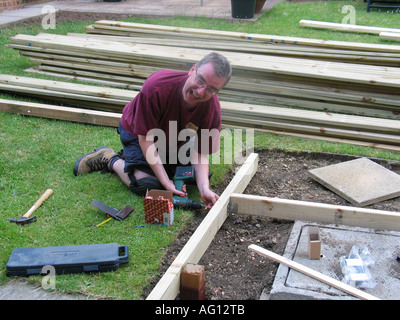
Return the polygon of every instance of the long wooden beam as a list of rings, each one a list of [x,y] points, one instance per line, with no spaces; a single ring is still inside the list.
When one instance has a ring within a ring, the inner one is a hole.
[[[400,212],[394,212],[372,209],[347,206],[343,206],[304,201],[273,198],[262,196],[238,194],[235,193],[230,196],[231,203],[237,204],[237,212],[243,214],[266,216],[278,219],[291,220],[299,220],[316,222],[328,224],[338,224],[384,230],[400,231]]]
[[[383,39],[396,41],[400,41],[400,30],[396,31],[398,32],[382,32],[379,34],[379,38]]]
[[[14,100],[0,99],[0,111],[5,112],[39,117],[84,123],[96,125],[101,125],[114,127],[118,127],[121,114],[117,113],[108,112],[84,109],[51,105],[37,103],[18,101]]]
[[[186,263],[198,263],[219,229],[226,219],[228,214],[228,207],[232,193],[243,192],[257,170],[258,166],[258,154],[253,153],[248,156],[245,162],[241,167],[202,222],[191,237],[163,276],[146,299],[149,300],[170,300],[174,299],[179,291],[180,277],[182,269]]]
[[[375,34],[379,34],[382,32],[400,32],[400,29],[370,26],[366,26],[347,24],[318,21],[308,20],[300,20],[299,25],[305,27],[309,27],[322,29],[326,29],[336,31],[351,32],[362,33]]]

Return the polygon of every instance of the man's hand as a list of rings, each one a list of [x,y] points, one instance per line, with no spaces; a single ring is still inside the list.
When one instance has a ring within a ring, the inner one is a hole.
[[[202,199],[205,203],[206,205],[205,209],[207,210],[212,208],[215,203],[219,198],[219,196],[215,193],[209,189],[205,189],[201,194]]]
[[[219,196],[210,189],[209,176],[209,170],[208,155],[203,155],[193,150],[192,156],[194,161],[192,161],[193,165],[195,169],[196,179],[197,185],[201,195],[202,199],[206,205],[205,209],[207,210],[212,208],[212,207],[219,198]]]
[[[164,183],[162,183],[164,187],[167,191],[171,191],[174,194],[181,196],[185,196],[186,194],[186,186],[185,184],[182,188],[183,190],[181,191],[177,190],[175,186],[173,181],[172,180],[168,180]]]

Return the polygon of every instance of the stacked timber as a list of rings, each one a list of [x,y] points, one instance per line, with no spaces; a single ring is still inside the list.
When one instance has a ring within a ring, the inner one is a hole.
[[[233,67],[233,76],[227,87],[220,92],[220,99],[226,101],[281,106],[350,114],[399,119],[400,103],[399,97],[400,81],[396,67],[316,60],[266,54],[246,53],[233,49],[224,51],[216,50],[228,57]],[[22,55],[30,57],[37,65],[38,72],[66,76],[76,79],[139,90],[143,82],[151,73],[164,68],[186,71],[212,48],[193,48],[182,46],[172,46],[169,40],[157,40],[169,45],[152,44],[130,41],[123,41],[120,37],[108,36],[95,37],[87,35],[69,35],[65,36],[45,34],[40,34],[36,36],[20,35],[11,38],[10,46],[21,51]],[[253,34],[250,41],[249,36],[236,39],[242,47],[250,47],[246,44],[256,38]],[[387,54],[400,54],[400,46],[388,46]],[[377,54],[385,48],[375,48]],[[227,32],[219,32],[221,37]],[[323,45],[327,43],[311,41]],[[179,35],[182,32],[173,32]]]
[[[182,46],[183,41],[188,41],[199,48],[207,48],[217,50],[222,50],[222,47],[210,47],[210,45],[217,46],[224,46],[228,51],[232,51],[233,46],[236,51],[252,53],[272,53],[275,49],[280,55],[291,54],[283,51],[301,51],[306,48],[308,52],[317,51],[322,48],[330,51],[320,51],[332,54],[343,54],[348,56],[351,63],[351,55],[363,54],[366,56],[379,56],[380,53],[396,53],[390,57],[399,57],[399,46],[371,44],[357,42],[335,41],[305,38],[258,34],[253,34],[236,32],[166,26],[104,20],[100,20],[86,28],[86,33],[90,34],[107,35],[126,37],[133,39],[138,42],[151,44],[154,41],[159,41],[168,42],[168,45],[173,45]]]
[[[49,101],[55,101],[66,105],[82,107],[110,112],[121,113],[123,107],[136,96],[137,92],[133,91],[107,87],[85,85],[74,83],[56,81],[33,78],[5,75],[0,73],[0,91],[26,96]]]
[[[161,69],[172,69],[186,72],[209,51],[216,51],[228,57],[233,69],[233,75],[227,87],[218,94],[222,102],[223,124],[230,127],[253,128],[259,130],[397,149],[399,148],[400,118],[400,79],[397,66],[400,60],[400,45],[382,45],[272,36],[221,31],[148,25],[108,21],[98,21],[93,25],[87,27],[86,34],[73,34],[63,35],[41,34],[35,36],[19,34],[11,38],[10,46],[35,63],[35,72],[94,82],[104,87],[98,87],[46,82],[27,78],[0,76],[0,91],[23,93],[48,100],[56,100],[71,105],[119,114],[125,104],[135,96],[148,76]]]
[[[367,146],[372,146],[394,150],[400,150],[400,128],[398,120],[375,118],[362,116],[338,114],[307,110],[295,110],[281,107],[254,105],[241,103],[221,101],[222,121],[225,127],[252,128],[258,130],[334,141],[338,141]],[[118,125],[118,116],[121,112],[125,104],[136,96],[137,91],[78,84],[5,75],[0,75],[0,90],[8,92],[21,93],[46,100],[59,101],[77,107],[100,110],[98,114],[80,109],[68,112],[68,108],[55,106],[51,107],[29,103],[25,106],[20,102],[0,101],[0,111],[21,113],[82,122],[95,123],[114,126]],[[105,111],[109,113],[109,122]]]

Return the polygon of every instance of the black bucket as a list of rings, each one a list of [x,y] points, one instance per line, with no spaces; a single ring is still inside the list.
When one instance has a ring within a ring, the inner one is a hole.
[[[231,0],[232,18],[243,19],[252,19],[254,16],[255,10],[256,0]]]

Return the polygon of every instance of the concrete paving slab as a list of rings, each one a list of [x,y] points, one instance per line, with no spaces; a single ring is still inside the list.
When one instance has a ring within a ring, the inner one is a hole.
[[[400,175],[397,174],[367,158],[360,158],[320,168],[309,170],[309,175],[314,179],[332,191],[336,193],[354,205],[359,206],[365,206],[382,201],[394,198],[400,196]]]
[[[231,0],[200,0],[196,1],[188,0],[124,0],[116,2],[109,2],[101,0],[73,0],[65,1],[50,1],[27,6],[23,9],[14,11],[5,11],[0,13],[0,28],[8,26],[10,23],[17,22],[21,20],[41,15],[42,9],[46,6],[51,6],[54,10],[64,12],[68,11],[85,13],[86,12],[94,13],[121,14],[142,17],[157,17],[182,16],[219,18],[233,20],[238,20],[232,18],[231,5]],[[284,0],[271,0],[266,1],[260,13],[255,14],[253,19],[243,19],[250,21],[255,21],[266,11],[271,9],[275,4]],[[16,12],[20,15],[24,17],[15,16]]]
[[[147,16],[152,17],[157,16],[162,17],[179,15],[186,16],[203,16],[213,18],[231,19],[231,7],[230,0],[207,0],[201,1],[181,0],[126,0],[115,2],[107,2],[99,0],[75,0],[73,1],[54,1],[46,2],[46,4],[63,11],[85,12],[108,13],[127,14],[144,17]],[[36,4],[29,7],[42,7],[44,4]],[[260,14],[255,15],[257,18]]]
[[[41,7],[30,7],[12,11],[8,11],[0,12],[0,28],[8,26],[10,23],[19,22],[28,19],[36,17],[44,16],[48,13],[46,12],[42,12],[42,7],[44,6],[43,3]]]
[[[299,263],[340,281],[344,281],[340,265],[340,256],[347,256],[354,245],[367,246],[376,261],[375,266],[369,269],[377,285],[372,289],[361,289],[372,295],[384,300],[395,300],[400,299],[400,262],[396,259],[400,252],[400,232],[384,231],[378,233],[374,230],[362,228],[353,228],[344,226],[326,225],[296,221],[294,225],[285,250],[284,256]],[[357,298],[283,265],[280,264],[268,299],[272,300],[359,300]],[[312,226],[319,228],[321,241],[321,260],[310,260],[308,254],[308,228]],[[265,293],[262,297],[266,298]]]

